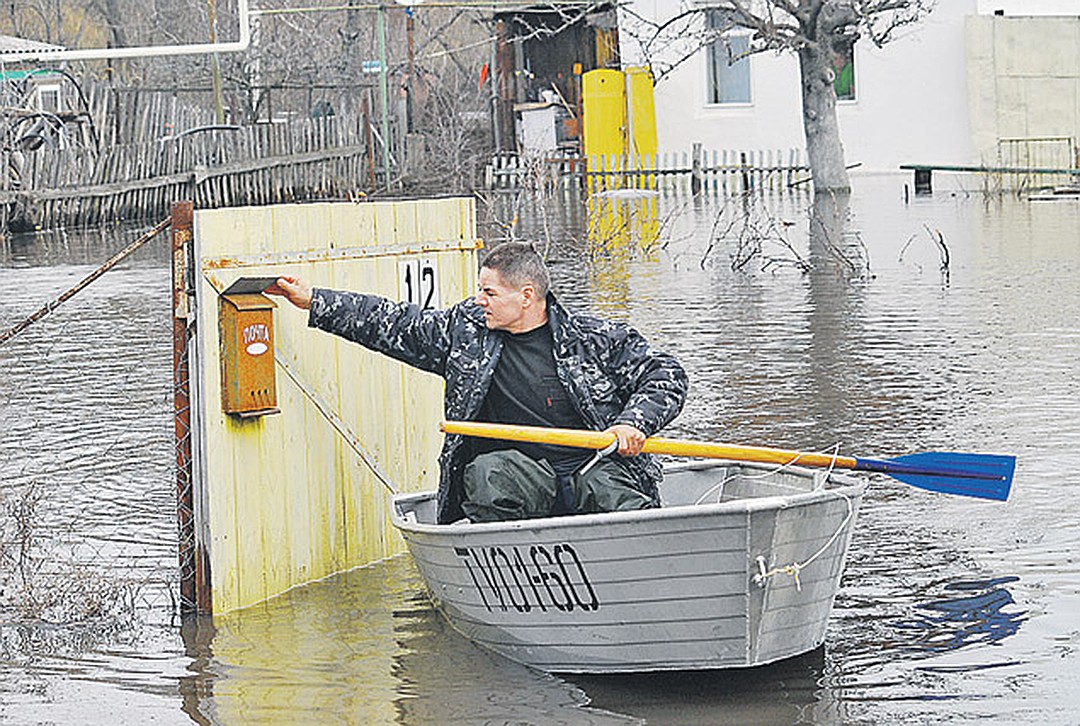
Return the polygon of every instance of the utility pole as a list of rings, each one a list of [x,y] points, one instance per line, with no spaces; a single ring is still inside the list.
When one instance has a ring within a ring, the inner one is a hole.
[[[416,87],[415,72],[415,53],[413,8],[410,6],[405,9],[406,21],[408,64],[408,82],[406,90],[406,130],[411,133],[414,129],[414,91]]]
[[[222,82],[219,55],[215,52],[210,57],[211,65],[212,81],[216,123],[224,124],[224,116]],[[209,28],[209,36],[211,44],[216,44],[216,0],[207,0]]]

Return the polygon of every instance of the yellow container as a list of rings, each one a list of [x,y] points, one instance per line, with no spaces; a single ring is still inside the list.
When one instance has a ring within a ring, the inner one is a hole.
[[[591,174],[589,190],[655,187],[655,175],[635,174],[640,170],[653,170],[658,147],[652,74],[646,67],[633,67],[623,71],[604,69],[589,71],[583,75],[583,148]]]
[[[587,157],[615,155],[619,156],[625,154],[626,145],[625,136],[626,127],[625,85],[624,74],[619,70],[600,69],[587,72],[583,75],[584,132],[583,136],[584,152]]]

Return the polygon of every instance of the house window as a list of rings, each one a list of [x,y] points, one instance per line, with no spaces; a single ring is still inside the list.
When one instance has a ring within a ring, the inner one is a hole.
[[[751,37],[746,33],[726,33],[723,37],[712,42],[708,47],[707,59],[708,71],[708,104],[745,104],[751,102],[749,46]],[[711,12],[707,14],[708,26],[713,29],[720,29],[722,21],[719,13]]]
[[[38,110],[50,113],[57,113],[60,109],[60,85],[56,84],[43,85],[37,85]]]
[[[833,62],[835,75],[834,86],[837,100],[844,101],[855,101],[855,76],[853,44],[849,44],[843,50],[834,50]]]

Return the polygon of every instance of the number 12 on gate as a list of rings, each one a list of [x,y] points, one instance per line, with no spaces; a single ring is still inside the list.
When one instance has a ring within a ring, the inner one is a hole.
[[[437,268],[435,258],[415,258],[400,261],[398,266],[399,278],[399,295],[401,300],[418,305],[423,309],[436,309],[441,307],[439,292]]]

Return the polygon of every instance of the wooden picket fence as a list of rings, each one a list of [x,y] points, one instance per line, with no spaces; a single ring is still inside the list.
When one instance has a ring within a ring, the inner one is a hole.
[[[768,150],[704,149],[696,143],[690,152],[634,156],[605,156],[579,157],[554,155],[550,157],[499,155],[493,158],[486,171],[486,186],[491,189],[585,189],[592,191],[627,189],[647,189],[665,192],[737,194],[762,190],[782,190],[796,188],[809,182],[809,168],[804,159],[804,152],[797,148]]]
[[[395,169],[383,169],[380,137],[370,111],[370,96],[364,88],[352,96],[338,96],[333,113],[316,116],[294,114],[276,122],[245,125],[215,124],[210,111],[179,102],[175,94],[115,88],[91,79],[82,83],[81,131],[61,136],[31,151],[9,142],[0,151],[0,233],[61,227],[77,227],[126,220],[156,219],[165,215],[174,199],[193,199],[200,208],[322,199],[353,199],[377,187],[390,174],[398,174],[396,154],[392,154]]]
[[[126,219],[142,219],[164,215],[173,199],[192,198],[200,208],[285,202],[317,198],[345,199],[357,196],[374,172],[359,120],[340,116],[285,124],[269,124],[213,130],[191,136],[155,138],[139,144],[124,144],[97,151],[86,148],[42,149],[29,153],[7,150],[0,153],[0,162],[8,171],[0,184],[0,227],[17,231],[62,226],[82,226]]]

